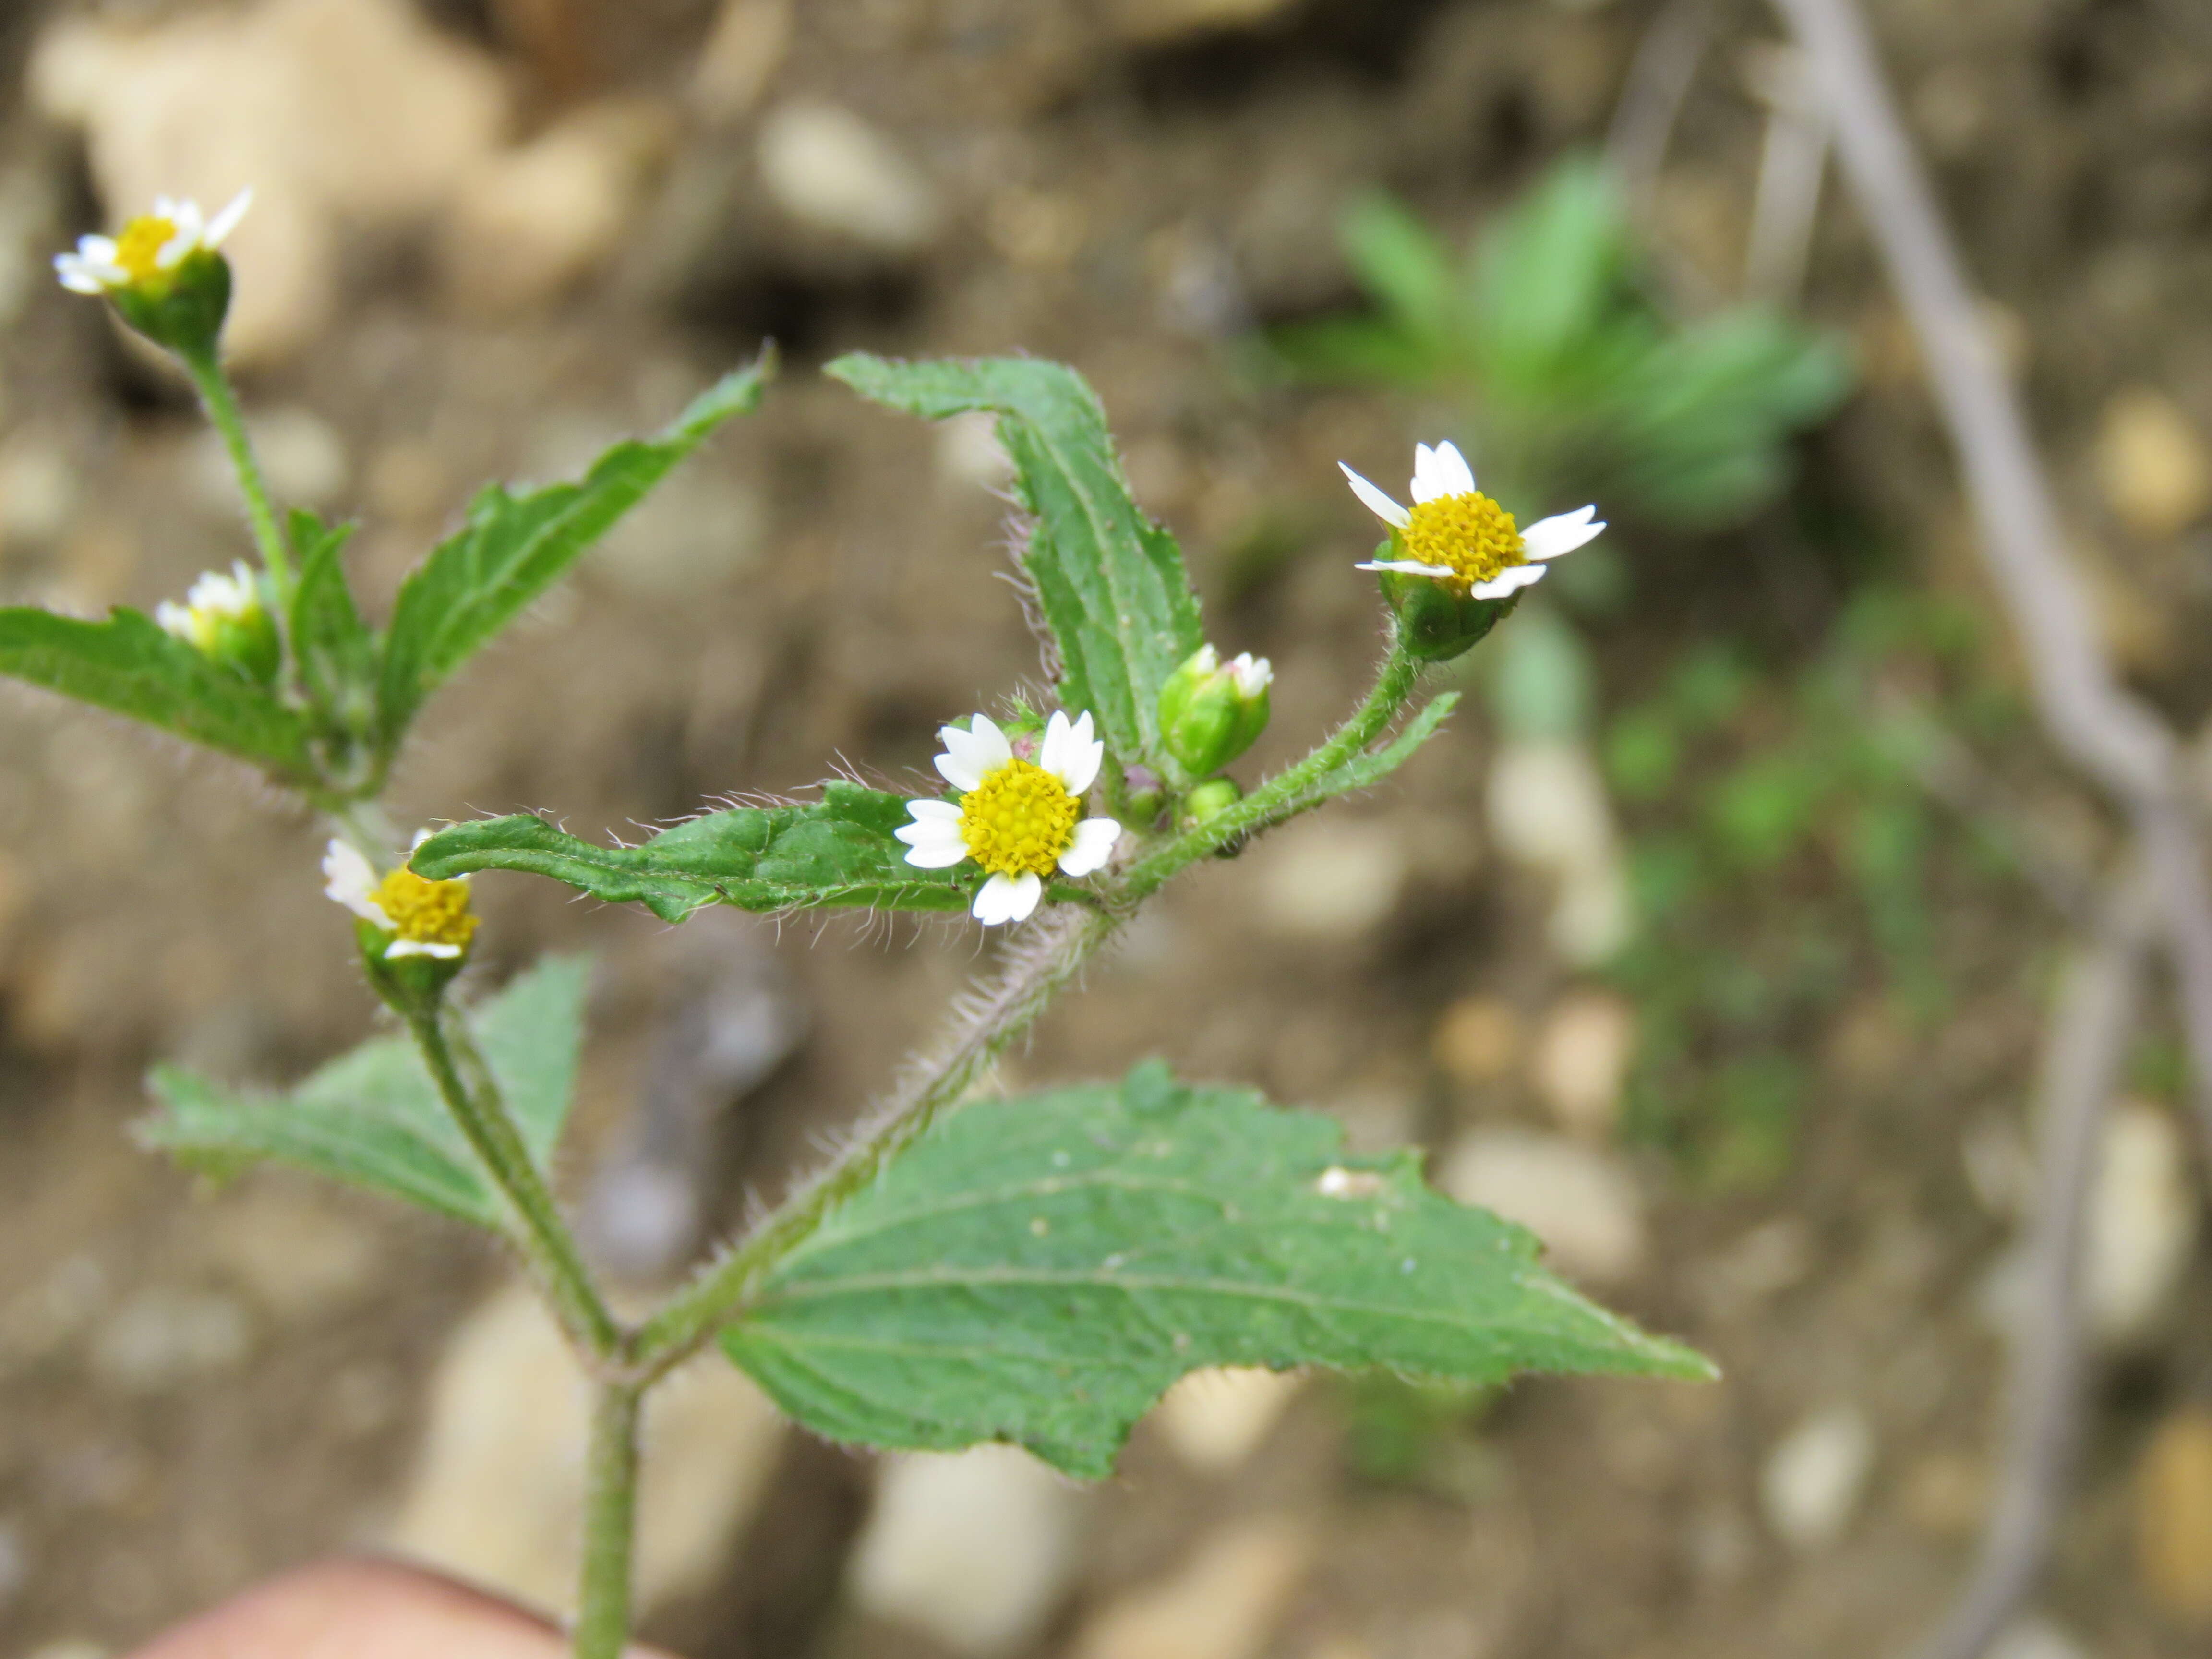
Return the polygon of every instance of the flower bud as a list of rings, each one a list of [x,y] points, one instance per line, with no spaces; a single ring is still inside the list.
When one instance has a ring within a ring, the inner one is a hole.
[[[1388,570],[1377,574],[1382,596],[1395,617],[1401,639],[1411,654],[1427,661],[1445,661],[1460,655],[1483,639],[1521,600],[1518,591],[1503,599],[1484,599],[1455,593],[1449,585],[1432,577]]]
[[[1182,799],[1178,817],[1184,826],[1192,827],[1208,821],[1237,803],[1242,798],[1242,790],[1233,781],[1224,777],[1216,777],[1199,785]]]
[[[188,592],[185,605],[164,600],[155,610],[155,621],[165,631],[191,645],[212,659],[265,685],[273,683],[281,662],[281,647],[276,624],[263,599],[259,581],[244,561],[237,561],[230,574],[204,572]]]
[[[1272,667],[1267,659],[1243,653],[1224,665],[1211,644],[1194,653],[1170,678],[1160,693],[1159,711],[1163,742],[1170,755],[1192,774],[1204,778],[1248,750],[1267,725]]]

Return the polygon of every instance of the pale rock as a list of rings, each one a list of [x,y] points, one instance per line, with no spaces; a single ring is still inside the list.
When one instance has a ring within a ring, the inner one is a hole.
[[[87,1639],[64,1638],[28,1650],[25,1659],[109,1659],[112,1650],[101,1644]]]
[[[2149,1599],[2169,1615],[2198,1625],[2212,1624],[2212,1409],[2197,1404],[2176,1412],[2158,1426],[2143,1452],[2136,1479],[2136,1548],[2138,1577]]]
[[[1850,1403],[1826,1407],[1801,1422],[1771,1450],[1761,1471],[1759,1490],[1763,1510],[1770,1527],[1784,1542],[1799,1550],[1817,1550],[1839,1540],[1857,1510],[1875,1455],[1874,1431],[1862,1412]]]
[[[1074,1659],[1252,1659],[1265,1648],[1291,1597],[1318,1553],[1319,1538],[1310,1524],[1273,1516],[1234,1523],[1200,1544],[1188,1562],[1164,1580],[1138,1588],[1104,1607],[1085,1625],[1070,1648]]]
[[[1213,1367],[1192,1372],[1173,1385],[1154,1409],[1152,1419],[1187,1466],[1206,1474],[1224,1474],[1243,1464],[1261,1445],[1304,1383],[1298,1373],[1273,1371],[1262,1367]]]
[[[2089,1650],[2051,1622],[2039,1616],[2030,1616],[2014,1621],[2000,1632],[1987,1649],[1984,1659],[2090,1659]]]
[[[1603,1139],[1611,1133],[1618,1116],[1621,1094],[1636,1043],[1636,1018],[1632,1007],[1617,994],[1584,990],[1564,998],[1546,1018],[1530,1057],[1530,1077],[1538,1094],[1564,1128],[1587,1138]]]
[[[1523,1041],[1520,1016],[1511,1004],[1494,997],[1475,995],[1461,998],[1445,1009],[1431,1036],[1431,1050],[1437,1062],[1455,1082],[1472,1086],[1496,1082],[1510,1073],[1519,1056]]]
[[[349,228],[388,232],[427,219],[498,141],[508,118],[505,86],[492,60],[430,27],[405,0],[263,0],[263,3],[196,11],[148,26],[71,15],[46,28],[34,46],[28,81],[44,112],[85,131],[95,185],[112,222],[145,210],[158,194],[192,197],[210,212],[250,185],[256,204],[225,250],[238,275],[224,344],[232,360],[251,363],[283,358],[316,337],[337,302],[340,233]]]
[[[1553,946],[1571,963],[1588,966],[1605,960],[1626,943],[1632,926],[1631,896],[1607,794],[1596,765],[1583,745],[1559,738],[1505,743],[1492,759],[1486,792],[1487,813],[1494,841],[1509,857],[1553,878],[1556,897],[1548,928]]]
[[[308,409],[286,405],[257,412],[248,419],[249,434],[266,481],[276,498],[320,509],[334,505],[351,482],[352,465],[341,435],[331,424]],[[234,514],[240,510],[239,486],[222,436],[211,429],[201,433],[193,452],[193,487],[201,503],[211,511]]]
[[[733,121],[751,109],[787,52],[791,29],[791,0],[725,0],[699,56],[689,89],[689,101],[700,117],[716,125]]]
[[[1001,489],[1013,477],[1013,463],[997,434],[997,417],[986,411],[969,411],[937,423],[933,458],[939,475],[947,482],[994,490]]]
[[[1559,1136],[1505,1127],[1471,1130],[1455,1142],[1444,1155],[1438,1178],[1441,1188],[1456,1200],[1491,1210],[1531,1230],[1546,1244],[1551,1263],[1571,1279],[1594,1284],[1620,1283],[1639,1270],[1646,1255],[1647,1236],[1640,1195],[1626,1167],[1604,1153]]]
[[[2135,386],[2114,394],[2106,404],[2093,456],[2101,491],[2112,512],[2131,532],[2148,540],[2163,540],[2185,530],[2212,507],[2212,452],[2193,422],[2169,397],[2151,388]]]
[[[671,138],[667,118],[659,106],[641,100],[611,100],[574,112],[520,148],[487,156],[459,186],[443,224],[441,253],[447,290],[467,310],[495,317],[557,299],[610,258],[623,241],[646,197],[644,182]]]
[[[193,1255],[247,1292],[271,1315],[286,1320],[342,1309],[373,1288],[380,1261],[377,1234],[304,1186],[269,1180],[226,1195],[194,1231]]]
[[[966,1659],[994,1659],[1032,1646],[1064,1601],[1079,1565],[1079,1548],[1093,1496],[1017,1448],[986,1444],[955,1454],[895,1453],[879,1465],[873,1508],[851,1557],[848,1587],[858,1607],[872,1615],[917,1630]]]
[[[10,441],[0,453],[0,557],[20,547],[47,547],[58,542],[68,528],[83,494],[80,481],[65,453],[27,434]]]
[[[775,107],[763,118],[758,138],[758,160],[763,180],[778,205],[798,222],[886,257],[909,258],[925,250],[937,235],[941,215],[934,190],[927,177],[891,141],[858,115],[839,105],[793,101]]]
[[[116,1391],[129,1394],[157,1394],[235,1369],[246,1357],[252,1342],[252,1322],[245,1308],[234,1297],[216,1292],[149,1288],[127,1298],[94,1335],[87,1358],[94,1379]]]
[[[2124,1346],[2147,1337],[2172,1305],[2193,1252],[2199,1220],[2184,1137],[2170,1114],[2140,1100],[2115,1102],[2103,1126],[2099,1169],[2091,1195],[2081,1296],[2094,1329],[2106,1343]]]
[[[1410,872],[1408,853],[1395,825],[1388,820],[1316,815],[1265,839],[1249,857],[1261,884],[1261,921],[1269,931],[1288,939],[1346,944],[1363,937],[1388,920],[1395,911]]]
[[[1133,44],[1148,46],[1166,43],[1185,36],[1253,27],[1288,10],[1291,0],[1112,0],[1106,13],[1116,33]]]
[[[589,1418],[588,1391],[557,1328],[533,1293],[517,1285],[497,1293],[453,1333],[432,1387],[428,1420],[413,1474],[386,1543],[396,1552],[557,1614],[573,1611]],[[764,1396],[732,1366],[708,1363],[680,1371],[650,1398],[643,1425],[635,1586],[641,1609],[702,1589],[713,1581],[763,1491],[781,1442],[781,1421]]]
[[[592,572],[641,600],[665,602],[701,595],[757,568],[768,542],[768,512],[754,489],[721,468],[695,466],[677,471],[619,521],[588,557]]]

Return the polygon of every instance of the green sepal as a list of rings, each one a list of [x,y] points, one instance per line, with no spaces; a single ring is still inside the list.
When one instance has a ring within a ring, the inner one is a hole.
[[[663,921],[681,921],[704,905],[719,902],[756,912],[841,907],[926,911],[964,910],[982,873],[971,866],[927,871],[906,863],[907,848],[893,833],[911,822],[908,798],[839,781],[825,782],[818,803],[732,809],[702,816],[657,835],[636,847],[605,847],[568,836],[532,815],[518,815],[453,826],[430,837],[411,855],[410,868],[428,879],[440,880],[487,869],[520,870],[550,877],[609,902],[640,902]]]
[[[107,293],[118,315],[137,331],[182,357],[214,361],[232,294],[232,273],[228,261],[220,252],[200,248],[185,258],[173,271]]]
[[[1017,493],[1032,520],[1019,565],[1034,588],[1037,612],[1050,634],[1060,699],[1071,714],[1090,710],[1109,753],[1122,770],[1141,764],[1165,772],[1157,714],[1159,693],[1177,666],[1203,643],[1198,604],[1174,537],[1146,518],[1132,497],[1096,393],[1066,365],[1024,357],[901,362],[858,352],[834,360],[823,371],[874,402],[932,420],[981,410],[998,414],[1000,438],[1015,465]]]
[[[70,617],[33,607],[0,607],[0,672],[145,723],[258,765],[277,781],[294,786],[311,786],[314,778],[306,720],[245,672],[215,660],[195,646],[172,635],[136,609],[117,608],[100,623]]]
[[[1388,570],[1376,573],[1382,596],[1395,618],[1401,639],[1410,653],[1426,661],[1439,662],[1455,659],[1479,642],[1518,605],[1524,588],[1502,599],[1481,599],[1454,593],[1445,583],[1432,577]],[[1377,558],[1403,556],[1395,537],[1377,550]]]
[[[168,1152],[189,1167],[222,1177],[263,1160],[289,1164],[495,1231],[508,1224],[504,1201],[443,1105],[411,1041],[392,1036],[375,1038],[329,1064],[289,1091],[268,1093],[221,1085],[176,1066],[157,1066],[149,1081],[159,1109],[133,1127],[142,1146]],[[591,964],[586,957],[546,957],[464,1018],[511,1111],[533,1164],[547,1175],[571,1104]]]
[[[1270,692],[1264,684],[1255,696],[1241,692],[1233,672],[1209,646],[1193,654],[1170,677],[1159,696],[1159,720],[1164,749],[1190,776],[1204,778],[1244,754],[1263,732],[1270,717]]]
[[[394,957],[390,952],[398,937],[364,918],[356,918],[356,935],[366,975],[381,1000],[398,1012],[426,1012],[433,1010],[441,994],[467,963],[468,951],[452,957],[410,953]]]
[[[463,530],[440,544],[403,582],[384,644],[378,701],[380,743],[387,754],[396,748],[425,699],[461,665],[546,591],[590,546],[726,420],[757,409],[773,368],[773,356],[765,352],[751,367],[727,376],[702,395],[657,438],[622,441],[604,453],[580,480],[517,494],[494,484],[472,501]]]
[[[834,1439],[887,1448],[950,1450],[987,1441],[1012,1441],[1079,1479],[1107,1476],[1132,1425],[1177,1377],[1207,1365],[1383,1367],[1408,1376],[1489,1384],[1524,1371],[1599,1372],[1703,1379],[1714,1374],[1703,1358],[1601,1310],[1539,1266],[1534,1237],[1491,1213],[1455,1204],[1423,1184],[1416,1153],[1357,1157],[1344,1151],[1340,1125],[1320,1114],[1278,1110],[1245,1091],[1182,1086],[1153,1062],[1121,1081],[970,1105],[935,1124],[775,1267],[723,1340],[726,1351],[800,1423]]]

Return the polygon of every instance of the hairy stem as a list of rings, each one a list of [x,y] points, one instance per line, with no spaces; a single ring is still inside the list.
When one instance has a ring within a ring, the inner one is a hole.
[[[1423,665],[1395,635],[1368,697],[1336,733],[1298,763],[1258,787],[1243,799],[1176,837],[1128,869],[1112,889],[1112,896],[1126,908],[1148,896],[1182,868],[1247,835],[1280,822],[1327,797],[1316,792],[1329,775],[1364,752],[1398,716],[1408,701]]]
[[[520,1241],[568,1335],[585,1353],[605,1361],[620,1358],[623,1333],[605,1304],[555,1201],[533,1164],[494,1080],[467,1037],[447,1016],[443,1000],[427,1000],[400,1009],[445,1104],[486,1169],[504,1193],[521,1225]]]
[[[586,1474],[584,1534],[578,1617],[573,1632],[573,1659],[621,1659],[629,1631],[634,1525],[639,1460],[639,1421],[644,1389],[627,1381],[600,1383],[594,1405]]]
[[[255,454],[234,392],[213,349],[179,355],[199,393],[211,422],[220,434],[238,480],[256,544],[276,589],[280,630],[291,598],[291,575],[288,550],[266,483]]]
[[[1003,974],[961,1012],[938,1052],[914,1067],[858,1141],[832,1164],[793,1194],[744,1240],[678,1294],[638,1331],[634,1353],[647,1378],[657,1377],[697,1350],[741,1310],[763,1279],[785,1255],[813,1232],[836,1203],[867,1185],[892,1158],[966,1094],[992,1062],[1036,1020],[1052,998],[1109,939],[1119,922],[1114,915],[1071,907],[1048,914],[1018,947]]]

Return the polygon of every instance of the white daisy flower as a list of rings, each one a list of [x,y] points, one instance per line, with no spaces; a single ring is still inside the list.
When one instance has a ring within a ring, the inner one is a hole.
[[[251,204],[252,191],[243,191],[210,222],[194,201],[158,198],[151,212],[130,220],[118,238],[90,234],[81,239],[76,252],[57,255],[53,264],[61,284],[74,292],[93,295],[158,286],[193,252],[216,250],[233,231]]]
[[[225,625],[246,623],[262,609],[258,586],[252,572],[243,560],[235,561],[230,573],[204,572],[191,587],[183,605],[165,599],[156,606],[156,623],[168,634],[211,653],[216,647]]]
[[[1455,446],[1447,441],[1434,447],[1418,445],[1410,493],[1415,506],[1408,509],[1342,462],[1339,463],[1356,495],[1398,534],[1408,558],[1364,562],[1358,568],[1431,576],[1477,599],[1500,599],[1533,584],[1544,575],[1547,562],[1583,546],[1607,526],[1595,519],[1595,506],[1544,519],[1519,532],[1511,515],[1478,489],[1473,471]]]
[[[1000,727],[979,713],[964,730],[949,724],[939,733],[945,750],[934,760],[938,771],[963,795],[958,803],[926,798],[908,803],[913,822],[894,833],[910,848],[905,861],[921,868],[945,868],[971,859],[989,873],[970,909],[987,926],[1026,920],[1042,898],[1043,878],[1055,869],[1073,878],[1088,875],[1105,866],[1121,830],[1111,817],[1080,818],[1081,801],[1100,771],[1104,744],[1092,736],[1092,718],[1087,711],[1072,724],[1062,711],[1051,715],[1034,762],[1017,757]]]
[[[414,957],[453,960],[465,954],[479,922],[471,910],[467,878],[433,883],[401,866],[380,877],[366,856],[348,842],[332,838],[322,862],[326,896],[386,933],[395,936],[382,952],[386,960]],[[431,832],[418,830],[413,844],[419,847]]]

